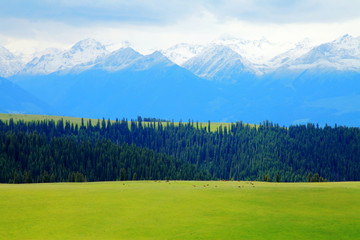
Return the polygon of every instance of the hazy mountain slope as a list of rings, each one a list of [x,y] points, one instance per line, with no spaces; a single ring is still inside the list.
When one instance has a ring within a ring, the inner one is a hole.
[[[3,113],[15,113],[44,114],[51,114],[52,110],[46,104],[39,100],[23,89],[18,86],[14,83],[3,78],[0,78],[0,111]]]
[[[64,115],[97,117],[134,117],[138,115],[180,119],[197,118],[204,116],[199,109],[209,109],[207,103],[215,97],[214,87],[210,87],[208,81],[199,78],[190,72],[174,64],[159,52],[143,56],[130,49],[124,49],[120,55],[132,57],[118,59],[114,56],[104,59],[90,69],[78,72],[59,72],[38,77],[30,76],[13,77],[19,84],[57,109]],[[109,67],[109,71],[103,69],[104,65]]]
[[[100,70],[90,70],[79,75],[76,83],[72,89],[67,92],[65,100],[57,104],[65,113],[75,116],[84,115],[90,117],[97,117],[102,116],[114,118],[117,117],[136,117],[137,115],[159,117],[169,119],[173,118],[178,119],[199,118],[198,110],[206,103],[206,99],[210,97],[205,94],[206,86],[207,82],[197,78],[193,75],[180,69],[176,66],[165,68],[158,71],[151,70],[135,71],[127,70],[115,73],[111,73]],[[205,89],[199,92],[197,89]]]

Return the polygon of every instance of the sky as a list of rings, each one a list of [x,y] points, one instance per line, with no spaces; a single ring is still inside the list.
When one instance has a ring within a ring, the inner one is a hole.
[[[205,44],[224,36],[229,36],[251,40],[265,38],[273,42],[296,42],[308,38],[317,43],[331,41],[345,34],[349,34],[355,37],[360,36],[360,1],[356,0],[219,0],[130,0],[60,0],[56,1],[46,0],[2,0],[0,4],[0,45],[16,53],[22,52],[28,54],[48,48],[69,48],[78,41],[88,38],[93,38],[107,45],[111,49],[116,49],[125,41],[130,42],[132,47],[143,53],[149,53],[158,49],[165,49],[177,43],[184,42],[198,44]]]

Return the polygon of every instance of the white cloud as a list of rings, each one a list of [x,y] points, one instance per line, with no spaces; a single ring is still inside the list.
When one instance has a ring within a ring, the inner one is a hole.
[[[206,5],[208,9],[221,19],[225,19],[229,17],[244,21],[260,22],[265,23],[277,23],[281,24],[288,23],[304,23],[308,22],[313,23],[323,23],[348,21],[359,16],[360,5],[360,1],[354,0],[342,1],[344,0],[248,0],[226,0],[224,1],[212,1],[212,4],[208,4]]]
[[[348,21],[359,16],[360,5],[360,1],[354,0],[240,0],[196,0],[192,1],[174,0],[133,0],[129,1],[121,0],[62,0],[58,1],[40,0],[24,1],[22,0],[0,1],[0,16],[7,17],[24,18],[34,20],[46,20],[44,19],[69,23],[73,25],[82,25],[91,24],[95,22],[111,21],[141,24],[148,24],[167,25],[203,11],[207,11],[214,15],[221,21],[225,21],[229,18],[235,18],[241,21],[250,21],[271,23],[334,22]]]
[[[27,2],[16,0],[6,3],[0,3],[0,44],[14,51],[30,52],[49,47],[69,47],[79,40],[90,37],[106,43],[128,41],[132,43],[134,47],[144,53],[148,53],[156,49],[165,48],[180,42],[201,43],[207,43],[225,34],[247,39],[258,39],[265,37],[272,41],[299,41],[305,38],[312,39],[319,43],[332,40],[347,33],[354,36],[360,36],[360,1],[312,0],[297,0],[293,1],[283,0],[231,0],[217,1],[213,0],[183,1],[177,0],[125,1],[106,0],[102,1],[88,0],[64,0],[55,2],[43,0]]]

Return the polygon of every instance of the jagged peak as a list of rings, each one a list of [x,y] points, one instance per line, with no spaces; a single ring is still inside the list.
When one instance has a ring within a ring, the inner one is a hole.
[[[146,59],[151,59],[157,61],[171,62],[172,63],[166,56],[159,51],[154,51],[154,52],[150,54],[145,56]]]
[[[77,50],[84,51],[86,49],[91,49],[104,50],[106,49],[104,45],[103,45],[99,42],[91,38],[87,38],[87,39],[82,40],[73,45],[72,50]]]
[[[219,44],[210,44],[209,46],[203,49],[198,56],[194,56],[197,57],[201,57],[205,55],[216,57],[217,56],[219,57],[226,56],[228,59],[229,57],[234,58],[243,58],[242,56],[231,48],[227,46]]]
[[[344,35],[335,40],[337,42],[342,42],[347,41],[353,39],[353,37],[351,35],[347,34]]]
[[[141,56],[141,54],[132,48],[130,47],[123,47],[125,48],[121,48],[112,52],[110,55],[121,54],[131,54]]]
[[[349,46],[360,45],[360,37],[354,37],[348,34],[346,34],[338,38],[331,42],[331,43],[340,45],[344,46],[349,45]]]

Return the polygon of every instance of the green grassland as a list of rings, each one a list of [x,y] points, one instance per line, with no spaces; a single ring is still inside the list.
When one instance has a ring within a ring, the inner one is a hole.
[[[18,185],[0,184],[0,239],[258,239],[360,239],[360,182],[324,183],[289,183],[235,182],[214,181],[210,182],[184,181],[134,181],[128,182],[63,183],[47,184],[24,184]]]
[[[81,123],[81,118],[73,117],[59,116],[41,115],[21,114],[10,114],[0,113],[0,120],[4,121],[8,121],[12,118],[15,122],[22,120],[26,122],[34,121],[53,120],[56,122],[62,119],[65,121],[68,121],[74,124],[78,124],[80,127]],[[98,120],[99,119],[91,119],[92,123],[92,124],[96,124]],[[85,124],[88,122],[89,118],[84,118],[84,122]]]
[[[0,120],[4,121],[8,121],[12,118],[15,122],[21,120],[26,121],[24,122],[34,121],[53,120],[56,122],[59,120],[63,119],[64,121],[68,121],[71,123],[76,124],[81,125],[81,118],[73,117],[59,116],[41,115],[19,114],[10,114],[0,113]],[[213,132],[217,131],[217,130],[220,126],[229,128],[229,127],[231,123],[227,123],[211,122],[210,129]],[[208,122],[204,123],[199,123],[199,127],[203,128],[208,127]],[[90,119],[93,125],[97,123],[99,119]],[[84,125],[88,122],[89,118],[84,118]],[[147,122],[142,122],[145,127],[150,123]],[[173,125],[177,126],[180,124],[176,121]],[[182,123],[186,124],[189,122],[184,122]],[[250,126],[254,126],[255,125],[249,124]],[[195,127],[196,126],[196,122],[194,122]],[[113,122],[115,121],[110,121]],[[167,123],[162,123],[165,124]]]

